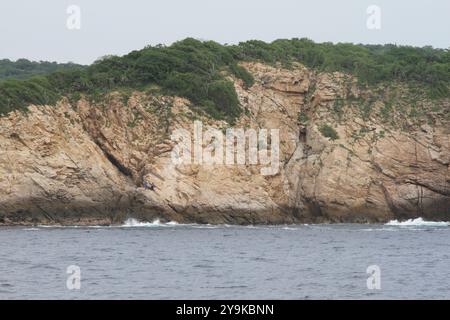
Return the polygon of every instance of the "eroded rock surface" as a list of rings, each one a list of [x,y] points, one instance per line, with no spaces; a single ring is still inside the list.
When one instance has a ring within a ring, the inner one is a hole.
[[[242,63],[255,77],[255,85],[246,89],[239,80],[233,79],[242,106],[246,111],[233,127],[261,129],[279,129],[280,145],[280,165],[277,175],[261,175],[261,165],[232,165],[174,164],[170,155],[175,143],[169,137],[176,129],[183,128],[192,132],[194,120],[202,121],[204,128],[227,129],[229,124],[211,119],[190,109],[188,100],[136,92],[126,101],[114,92],[99,104],[82,99],[73,105],[64,99],[55,106],[30,106],[27,114],[14,112],[0,119],[0,224],[58,223],[63,224],[103,224],[120,223],[131,217],[143,220],[161,219],[182,222],[251,224],[256,223],[335,222],[361,222],[420,217],[450,220],[450,133],[448,100],[439,101],[439,111],[427,115],[427,121],[415,120],[405,114],[409,111],[408,91],[384,88],[383,94],[373,94],[373,90],[359,88],[355,79],[340,73],[317,73],[298,65],[290,70],[254,63]],[[338,137],[333,141],[322,133],[321,127],[326,124],[333,127]],[[147,190],[142,187],[144,179],[155,184],[155,190]],[[387,103],[397,96],[397,107],[386,111]],[[433,102],[423,101],[425,107]]]

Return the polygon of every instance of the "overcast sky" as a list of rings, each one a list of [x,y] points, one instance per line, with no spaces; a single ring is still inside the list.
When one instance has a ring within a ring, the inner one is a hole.
[[[450,0],[306,0],[220,0],[128,0],[124,1],[104,0],[0,0],[0,58],[42,60],[65,62],[70,61],[87,64],[106,54],[124,54],[149,44],[169,43],[189,37],[212,40],[222,43],[235,43],[251,39],[270,41],[280,38],[306,37],[318,42],[393,43],[420,46],[429,45],[442,48],[450,48]],[[377,5],[381,10],[381,29],[368,29],[366,23],[369,16],[366,11],[370,5]],[[67,26],[67,9],[71,4],[80,7],[80,29],[69,30]]]

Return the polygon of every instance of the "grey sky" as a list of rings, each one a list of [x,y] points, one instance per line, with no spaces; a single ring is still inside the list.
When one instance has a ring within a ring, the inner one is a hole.
[[[259,0],[170,0],[158,1],[130,0],[124,1],[102,0],[0,0],[0,58],[42,60],[66,62],[91,63],[97,58],[106,54],[116,54],[121,55],[149,44],[169,43],[188,37],[213,40],[223,43],[233,43],[253,39],[271,41],[279,38],[306,37],[318,42],[391,43],[448,48],[450,32],[450,0],[406,0],[279,0],[275,1]],[[370,30],[366,28],[367,7],[373,4],[381,7],[381,30]],[[68,15],[66,11],[69,5],[78,5],[81,10],[81,30],[70,30],[65,26]]]

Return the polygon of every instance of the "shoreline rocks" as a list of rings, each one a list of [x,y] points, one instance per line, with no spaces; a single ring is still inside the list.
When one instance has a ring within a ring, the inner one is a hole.
[[[246,110],[233,127],[279,129],[280,141],[280,171],[274,176],[261,176],[259,165],[211,166],[188,165],[175,166],[171,160],[170,154],[174,144],[169,134],[179,128],[192,131],[194,118],[205,125],[223,130],[230,126],[223,121],[214,120],[189,108],[189,101],[176,97],[156,96],[137,91],[125,102],[118,93],[113,93],[104,101],[93,104],[83,98],[73,105],[66,99],[53,106],[30,106],[27,113],[14,112],[0,118],[0,225],[64,224],[71,225],[122,224],[128,217],[148,222],[158,218],[168,221],[220,224],[267,224],[361,222],[387,222],[394,219],[407,219],[421,217],[428,220],[450,220],[450,125],[448,120],[437,115],[431,123],[415,124],[400,111],[409,107],[406,99],[398,101],[399,110],[393,109],[387,120],[383,114],[386,102],[380,100],[365,108],[374,93],[367,89],[359,89],[351,77],[338,73],[316,73],[301,66],[288,70],[256,63],[242,63],[255,76],[255,84],[250,88],[244,88],[239,80],[233,79],[242,107]],[[326,123],[336,132],[337,139],[333,140],[323,135],[321,128]],[[141,187],[144,178],[155,184],[155,192]],[[440,102],[443,113],[450,112],[448,99]]]

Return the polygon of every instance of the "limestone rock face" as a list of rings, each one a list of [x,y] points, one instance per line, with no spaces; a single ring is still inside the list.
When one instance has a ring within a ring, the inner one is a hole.
[[[356,79],[340,73],[318,73],[297,64],[290,70],[258,63],[241,63],[255,77],[255,85],[246,89],[238,79],[233,79],[242,108],[246,110],[232,127],[246,130],[279,129],[279,163],[274,175],[262,175],[261,170],[268,164],[228,164],[223,163],[209,164],[195,162],[178,164],[171,157],[176,144],[171,135],[182,128],[194,136],[194,120],[201,121],[203,133],[213,127],[224,132],[230,125],[223,121],[213,120],[189,107],[189,101],[176,97],[158,96],[136,91],[127,101],[114,92],[100,103],[92,103],[83,98],[74,104],[64,99],[55,106],[30,106],[27,113],[14,112],[0,119],[0,224],[117,224],[130,217],[145,220],[161,219],[166,221],[239,224],[325,222],[380,222],[421,216],[428,219],[450,220],[450,127],[447,115],[450,109],[448,99],[439,101],[441,114],[430,114],[428,120],[414,122],[403,113],[392,111],[386,114],[386,97],[358,87]],[[322,131],[325,124],[333,128],[337,135],[333,140]],[[155,190],[143,189],[143,180],[155,184]],[[398,108],[408,108],[408,99],[399,99]],[[213,143],[204,139],[200,144],[204,149]],[[392,88],[383,90],[388,96]]]

